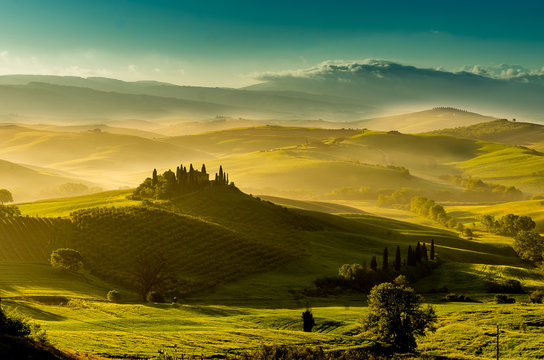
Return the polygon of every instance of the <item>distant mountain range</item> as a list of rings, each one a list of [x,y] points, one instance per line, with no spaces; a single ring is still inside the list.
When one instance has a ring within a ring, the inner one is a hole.
[[[341,64],[325,63],[313,68],[292,73],[266,74],[260,77],[261,83],[240,89],[182,86],[151,81],[128,82],[105,78],[88,78],[34,75],[12,75],[0,76],[0,122],[28,122],[34,119],[86,124],[124,120],[169,121],[198,121],[219,118],[246,119],[270,122],[275,121],[354,122],[396,112],[445,106],[474,110],[501,118],[505,117],[531,121],[544,120],[544,81],[539,77],[529,77],[506,79],[493,78],[466,72],[455,73],[431,69],[424,69],[383,61],[369,61],[360,63]],[[451,123],[448,127],[471,125],[468,123]],[[416,130],[436,130],[437,128]]]

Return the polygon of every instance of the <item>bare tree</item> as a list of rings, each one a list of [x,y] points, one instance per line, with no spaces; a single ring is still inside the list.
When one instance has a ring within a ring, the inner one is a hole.
[[[133,275],[135,284],[138,292],[140,294],[142,301],[146,301],[148,293],[162,284],[166,277],[168,272],[168,267],[162,256],[154,255],[142,255],[136,259]]]

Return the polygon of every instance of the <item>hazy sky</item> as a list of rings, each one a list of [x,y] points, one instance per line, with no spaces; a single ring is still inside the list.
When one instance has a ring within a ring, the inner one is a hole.
[[[465,65],[519,64],[529,69],[542,69],[544,65],[544,27],[542,23],[544,1],[486,1],[482,0],[388,1],[274,1],[196,0],[192,1],[138,0],[0,0],[0,74],[29,73],[112,77],[127,80],[152,79],[180,84],[236,87],[252,83],[256,73],[306,68],[327,60],[384,59],[422,67],[440,67],[453,70]]]

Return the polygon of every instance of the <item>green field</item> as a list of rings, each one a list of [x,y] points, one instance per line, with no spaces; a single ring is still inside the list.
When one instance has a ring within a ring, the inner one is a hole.
[[[65,238],[57,232],[52,244],[42,240],[29,243],[23,233],[12,233],[14,241],[3,251],[22,255],[18,262],[0,261],[0,273],[5,274],[0,281],[0,293],[5,307],[14,308],[43,326],[53,344],[61,348],[110,357],[133,355],[154,356],[159,349],[195,354],[219,355],[250,350],[264,344],[319,345],[331,350],[372,345],[372,341],[355,336],[359,318],[366,311],[365,294],[349,293],[328,297],[305,297],[301,291],[319,277],[335,275],[342,264],[368,262],[372,255],[380,256],[385,246],[391,250],[399,244],[404,251],[409,244],[434,240],[438,255],[445,262],[429,275],[412,285],[438,310],[440,326],[436,333],[421,340],[419,349],[425,354],[446,356],[457,359],[491,359],[494,354],[492,331],[498,321],[503,328],[503,356],[514,359],[541,358],[543,346],[541,324],[544,319],[544,311],[541,306],[527,304],[528,294],[513,295],[519,303],[511,305],[495,305],[485,286],[490,279],[517,279],[529,290],[544,287],[544,274],[540,270],[521,263],[510,248],[511,239],[483,233],[472,239],[465,239],[446,229],[423,225],[424,221],[407,222],[356,212],[335,215],[313,211],[327,209],[331,212],[350,210],[347,206],[269,198],[298,208],[286,209],[244,194],[234,189],[212,188],[180,197],[171,202],[158,201],[150,210],[133,208],[141,203],[126,199],[129,191],[109,192],[76,198],[21,204],[22,213],[65,217],[58,221],[66,225],[69,213],[78,211],[71,220],[78,226],[74,230],[78,236]],[[157,248],[167,249],[171,259],[177,259],[178,275],[207,286],[184,296],[178,305],[139,303],[137,294],[114,280],[129,276],[130,259],[142,251],[147,252]],[[66,274],[49,267],[44,260],[29,263],[37,248],[48,249],[63,239],[82,252],[87,260],[87,267],[101,278],[86,271],[78,275]],[[441,303],[444,293],[431,293],[432,288],[443,288],[461,294],[466,294],[482,303]],[[307,303],[311,303],[317,324],[316,331],[310,334],[301,331],[301,314]],[[113,288],[121,289],[124,303],[116,304],[106,302],[106,293]],[[138,234],[143,230],[158,231],[151,242]],[[235,251],[251,244],[258,244],[259,249]],[[282,261],[276,262],[269,255],[277,251]],[[524,202],[519,205],[535,206],[536,202]],[[449,213],[457,213],[461,210],[448,209]],[[250,264],[264,264],[260,269]],[[187,232],[182,229],[202,229]],[[110,204],[116,209],[103,207]]]
[[[83,209],[107,206],[127,206],[138,205],[142,202],[127,199],[128,195],[132,194],[133,190],[120,190],[104,192],[88,195],[66,198],[59,198],[17,204],[23,215],[47,217],[62,217],[67,216],[72,212]]]
[[[190,299],[179,305],[134,303],[114,304],[106,302],[104,298],[107,285],[84,279],[62,275],[53,270],[26,264],[0,263],[1,271],[9,271],[10,276],[1,282],[3,307],[13,309],[32,318],[46,330],[51,342],[60,348],[109,357],[123,357],[129,355],[154,356],[160,348],[174,354],[174,350],[188,354],[216,354],[237,353],[267,344],[279,343],[283,344],[320,346],[331,350],[372,345],[371,341],[350,334],[358,327],[358,320],[366,310],[364,296],[343,296],[332,299],[310,299],[317,326],[312,333],[302,333],[300,316],[304,307],[303,300],[286,302],[272,298],[251,302],[239,300],[235,303],[226,305],[212,299]],[[439,327],[437,332],[420,340],[419,349],[425,354],[446,356],[450,359],[494,359],[494,332],[497,322],[501,327],[501,353],[503,358],[514,359],[541,358],[544,345],[543,334],[544,310],[541,305],[518,304],[506,305],[493,305],[490,293],[478,297],[484,303],[437,303],[438,295],[425,295],[435,307],[439,317]],[[436,275],[450,286],[456,282],[461,288],[469,279],[458,280],[453,274],[449,280],[441,273]],[[64,305],[56,305],[54,296],[63,296],[72,300]],[[518,301],[526,301],[528,295],[517,295]],[[23,289],[9,286],[21,283],[27,284]],[[465,292],[473,296],[471,287],[464,287]],[[40,277],[32,279],[35,273],[41,273]],[[449,267],[447,271],[460,270]]]

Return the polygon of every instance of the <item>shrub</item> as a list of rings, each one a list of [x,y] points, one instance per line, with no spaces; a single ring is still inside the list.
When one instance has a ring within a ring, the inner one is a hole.
[[[541,290],[540,289],[533,291],[530,295],[530,301],[533,303],[541,304],[543,302],[544,296],[544,290]]]
[[[150,291],[147,296],[147,300],[148,302],[157,303],[164,303],[165,301],[165,300],[164,296],[160,293],[156,291]]]
[[[479,302],[467,296],[463,295],[456,294],[454,293],[449,293],[451,294],[447,294],[441,301],[450,302]]]
[[[119,291],[115,290],[112,290],[108,292],[107,297],[108,301],[117,303],[120,302],[121,298],[121,294]]]
[[[397,285],[403,285],[405,286],[409,284],[409,282],[406,276],[404,275],[399,275],[394,279],[394,283]]]
[[[496,294],[495,297],[495,302],[498,304],[502,304],[515,303],[515,299],[502,294]]]

